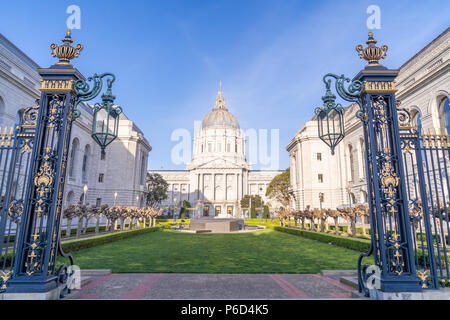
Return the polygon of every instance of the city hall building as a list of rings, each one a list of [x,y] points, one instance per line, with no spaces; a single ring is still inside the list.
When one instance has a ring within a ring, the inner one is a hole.
[[[189,202],[196,211],[196,216],[213,217],[227,217],[240,215],[240,200],[246,195],[259,195],[267,202],[265,195],[268,185],[275,176],[282,172],[276,171],[251,170],[251,165],[246,159],[246,138],[239,125],[238,120],[227,108],[221,86],[213,109],[203,118],[199,132],[194,136],[192,161],[188,163],[185,170],[148,171],[151,173],[158,173],[168,182],[169,186],[167,199],[161,203],[163,207],[179,207],[184,200]]]

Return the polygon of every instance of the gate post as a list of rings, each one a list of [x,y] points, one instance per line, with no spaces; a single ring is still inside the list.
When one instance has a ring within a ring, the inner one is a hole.
[[[395,80],[399,70],[389,70],[377,61],[386,56],[387,46],[376,47],[372,32],[369,32],[368,47],[364,49],[361,44],[356,47],[360,57],[368,61],[366,67],[356,75],[353,80],[362,82],[360,101],[361,108],[359,116],[363,122],[366,152],[368,196],[372,223],[372,246],[374,250],[375,263],[381,269],[380,280],[381,291],[388,292],[410,292],[421,291],[420,281],[416,274],[406,190],[406,182],[402,158],[397,110]],[[365,274],[359,277],[360,287],[368,293],[363,282],[369,275]]]
[[[59,62],[46,69],[37,69],[41,77],[41,95],[37,121],[37,125],[32,154],[31,172],[26,185],[26,194],[21,225],[15,258],[13,275],[8,284],[7,293],[48,293],[57,288],[63,280],[63,267],[55,271],[60,236],[59,232],[62,215],[63,199],[67,159],[71,133],[72,121],[76,116],[74,107],[77,96],[75,81],[85,79],[69,61],[78,56],[83,47],[79,43],[75,48],[71,46],[72,41],[69,29],[63,40],[63,45],[59,46],[51,44],[52,55],[59,58]],[[56,291],[50,298],[58,298],[60,294]]]

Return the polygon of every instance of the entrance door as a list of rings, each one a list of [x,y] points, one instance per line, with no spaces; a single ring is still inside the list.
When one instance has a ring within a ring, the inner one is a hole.
[[[221,214],[221,206],[216,206],[215,209],[215,216],[217,216]]]
[[[209,216],[209,206],[207,205],[206,204],[203,208],[203,216],[207,216],[205,217]]]

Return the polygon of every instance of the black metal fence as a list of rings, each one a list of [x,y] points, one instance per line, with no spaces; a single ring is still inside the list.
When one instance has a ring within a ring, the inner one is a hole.
[[[39,101],[37,101],[36,106],[28,108],[19,112],[19,117],[20,121],[13,127],[0,129],[0,238],[0,292],[5,291],[7,282],[12,275],[17,242],[21,221],[26,191],[26,185],[30,172],[31,157],[36,127],[37,114],[39,106]]]
[[[450,279],[448,253],[450,242],[449,243],[450,182],[449,178],[450,172],[449,164],[450,158],[450,138],[446,129],[440,130],[423,130],[414,126],[408,111],[402,108],[399,112],[401,147],[402,149],[410,217],[410,224],[415,256],[416,270],[424,289],[435,289],[448,285]]]

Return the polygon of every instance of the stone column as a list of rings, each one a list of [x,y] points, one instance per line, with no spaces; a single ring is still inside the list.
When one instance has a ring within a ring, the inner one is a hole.
[[[214,172],[212,175],[213,194],[213,200],[216,200],[216,175]]]
[[[234,175],[236,176],[236,199],[238,200],[240,199],[239,192],[239,174]]]
[[[226,173],[224,174],[224,178],[225,182],[224,180],[225,190],[225,200],[228,200],[228,196],[227,183],[227,177],[228,177]]]

